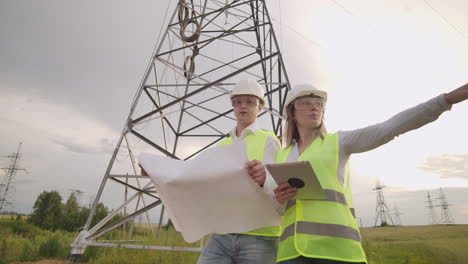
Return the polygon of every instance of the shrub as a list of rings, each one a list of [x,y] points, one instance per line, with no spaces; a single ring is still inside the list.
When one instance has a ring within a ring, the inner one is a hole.
[[[85,261],[90,261],[96,259],[98,259],[102,254],[105,249],[106,248],[94,247],[87,247],[84,253],[81,258]]]
[[[22,246],[23,246],[21,255],[19,256],[19,260],[22,261],[33,261],[37,260],[36,257],[37,252],[34,253],[35,249],[32,242],[29,240],[25,240],[27,241],[24,241]]]
[[[11,223],[11,228],[12,232],[18,235],[23,236],[31,237],[42,232],[42,230],[31,224],[23,221],[19,221],[12,224]]]
[[[44,257],[53,257],[57,256],[60,250],[60,244],[59,239],[55,236],[50,237],[45,243],[41,244],[39,250],[39,254]]]
[[[5,262],[4,262],[6,258],[7,244],[7,242],[5,238],[2,238],[0,242],[0,264],[7,263]]]

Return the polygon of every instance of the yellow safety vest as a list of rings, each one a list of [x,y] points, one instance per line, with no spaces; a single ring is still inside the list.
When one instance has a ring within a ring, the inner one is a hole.
[[[263,162],[264,151],[267,141],[269,135],[273,136],[279,142],[274,133],[260,129],[259,129],[257,133],[251,133],[247,135],[245,139],[247,148],[247,155],[249,160],[258,160]],[[272,226],[253,230],[246,233],[242,233],[242,234],[262,236],[274,236],[278,237],[280,230],[279,226]],[[223,146],[221,145],[233,144],[233,138],[229,137],[220,142],[218,145]]]
[[[327,196],[325,200],[293,200],[288,202],[286,211],[282,219],[280,242],[276,261],[283,261],[301,256],[312,258],[327,259],[351,262],[367,262],[365,253],[361,244],[361,237],[354,213],[354,208],[349,185],[349,177],[345,187],[338,180],[338,170],[339,148],[338,133],[333,134],[326,134],[323,139],[319,137],[313,141],[299,157],[299,161],[306,160],[310,162]],[[276,163],[286,162],[293,146],[280,150],[277,154]],[[347,169],[346,177],[350,176]]]

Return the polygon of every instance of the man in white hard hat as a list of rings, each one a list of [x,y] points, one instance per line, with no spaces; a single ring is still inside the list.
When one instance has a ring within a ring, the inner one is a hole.
[[[276,157],[276,153],[280,147],[280,143],[274,133],[260,129],[256,123],[257,117],[264,105],[264,93],[262,88],[259,83],[254,80],[241,80],[236,85],[230,95],[233,108],[237,123],[235,127],[229,132],[229,137],[219,143],[219,145],[231,144],[240,141],[245,141],[249,160],[246,167],[251,178],[268,193],[273,195],[273,190],[276,186],[273,179],[266,172],[263,163],[273,163]],[[238,264],[249,263],[259,263],[263,264],[276,263],[276,256],[279,233],[279,226],[266,227],[239,234],[225,234],[221,235],[215,234],[211,236],[198,260],[197,264],[225,264],[234,263]]]

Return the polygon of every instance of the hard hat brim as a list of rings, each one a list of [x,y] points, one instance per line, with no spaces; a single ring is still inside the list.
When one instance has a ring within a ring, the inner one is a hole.
[[[248,93],[250,94],[231,94],[230,97],[231,99],[235,97],[235,96],[239,96],[243,95],[252,96],[256,97],[260,102],[263,106],[265,103],[264,99],[257,96],[257,95],[252,94]]]

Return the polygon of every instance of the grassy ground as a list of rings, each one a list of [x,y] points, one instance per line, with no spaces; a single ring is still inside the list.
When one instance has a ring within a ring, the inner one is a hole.
[[[468,264],[468,225],[455,225],[453,226],[419,226],[397,227],[378,227],[362,229],[363,243],[370,264]],[[48,258],[67,259],[70,251],[69,245],[78,234],[59,231],[53,232],[42,230],[33,226],[22,220],[8,218],[0,220],[0,264],[22,261],[35,261]],[[152,263],[156,264],[183,263],[196,263],[199,252],[182,252],[147,250],[141,250],[117,248],[88,247],[82,259],[88,263],[102,264],[111,263]],[[149,239],[143,244],[171,246],[198,247],[199,243],[191,244],[186,244],[178,233],[171,229],[162,232],[158,238]],[[138,240],[148,236],[148,228],[142,227],[135,227],[133,239]],[[122,232],[117,230],[100,239],[122,239]]]
[[[89,247],[86,251],[84,256],[89,262],[87,263],[103,264],[118,263],[143,263],[141,264],[150,263],[164,264],[175,263],[195,263],[200,253],[198,252],[180,252],[170,251],[148,250],[140,250],[121,248],[105,248]],[[157,238],[154,237],[143,242],[138,242],[138,244],[169,246],[192,247],[199,247],[199,242],[190,244],[185,242],[180,234],[172,229],[167,230],[162,230]],[[137,240],[148,238],[148,229],[142,228],[136,228],[132,239]],[[122,237],[122,233],[118,231],[103,238],[108,239],[118,239]]]
[[[468,264],[468,254],[466,254],[468,242],[468,225],[457,225],[453,226],[419,226],[397,227],[386,227],[362,228],[363,244],[368,256],[369,264]],[[101,252],[89,262],[98,264],[107,263],[133,263],[138,260],[138,263],[195,263],[199,253],[179,252],[143,251],[134,252],[136,250],[126,249],[104,249],[104,251],[99,251],[102,249],[94,249]],[[170,231],[165,234],[165,243],[183,245],[180,235]]]
[[[0,221],[3,220],[26,220],[31,216],[25,215],[21,215],[5,214],[0,214]]]
[[[468,263],[468,256],[467,252],[468,246],[468,225],[456,225],[452,226],[418,226],[396,227],[385,227],[363,228],[361,231],[363,238],[363,244],[370,264],[404,264],[408,263],[415,264],[463,264]]]

